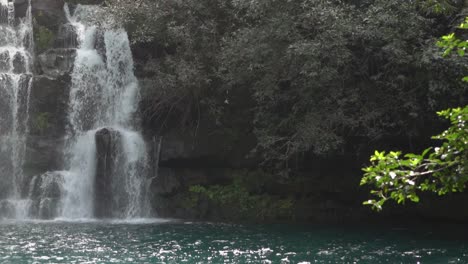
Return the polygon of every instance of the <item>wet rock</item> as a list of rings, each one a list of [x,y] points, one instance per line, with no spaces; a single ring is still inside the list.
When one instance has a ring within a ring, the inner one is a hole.
[[[167,196],[175,193],[181,186],[181,182],[179,177],[175,174],[174,170],[167,168],[160,168],[158,174],[157,178],[153,181],[154,186],[153,190],[155,195]]]
[[[59,199],[51,198],[44,198],[39,201],[38,206],[36,210],[33,215],[36,215],[38,218],[43,219],[52,219],[58,216],[59,205],[60,201]],[[31,210],[32,213],[35,210]]]
[[[26,142],[27,146],[24,167],[24,174],[29,177],[43,173],[47,171],[59,169],[63,159],[63,154],[62,150],[67,123],[67,116],[69,89],[69,84],[70,80],[69,76],[62,76],[56,79],[43,76],[36,76],[33,80],[33,86],[30,97],[29,106],[29,117],[28,122],[29,132]]]
[[[160,164],[162,167],[181,168],[249,168],[256,165],[257,161],[247,156],[253,147],[247,136],[245,142],[241,142],[235,143],[237,147],[235,148],[230,144],[234,144],[226,140],[224,135],[214,135],[207,127],[203,128],[200,125],[200,132],[196,135],[192,135],[175,130],[162,134],[162,141],[160,155]]]
[[[56,214],[55,213],[56,205],[55,207],[56,201],[54,204],[54,199],[48,198],[43,198],[39,203],[39,210],[38,217],[41,219],[49,219],[53,218]]]
[[[15,210],[14,206],[10,201],[6,200],[0,200],[0,219],[3,218],[14,218],[15,212]]]
[[[57,48],[77,48],[78,46],[78,38],[77,33],[75,29],[71,24],[67,23],[67,24],[60,25],[58,32],[56,36],[55,42],[54,46]]]
[[[33,80],[33,88],[30,97],[30,114],[29,121],[30,133],[33,135],[43,135],[52,138],[59,138],[65,134],[65,129],[67,122],[67,114],[69,93],[70,77],[71,76],[65,75],[58,78],[51,78],[47,76],[35,76]]]
[[[13,122],[12,118],[11,107],[11,101],[10,97],[11,91],[13,84],[13,80],[11,75],[5,74],[0,74],[0,114],[1,112],[0,119],[1,124],[9,124]],[[10,127],[6,126],[0,126],[0,136],[5,136],[10,132]]]
[[[60,169],[63,161],[63,153],[62,148],[64,145],[64,139],[62,138],[55,139],[42,136],[29,136],[27,140],[27,147],[24,168],[24,174],[28,176],[40,174],[45,172],[49,170],[55,170]]]
[[[28,194],[31,199],[36,200],[40,198],[42,192],[41,191],[42,179],[41,175],[36,175],[30,178]]]
[[[95,137],[97,161],[95,183],[95,216],[99,218],[112,217],[113,201],[112,202],[113,196],[112,179],[114,172],[114,162],[120,150],[119,144],[120,140],[120,136],[119,132],[108,128],[104,128],[96,132]]]
[[[43,174],[32,177],[29,183],[29,196],[32,201],[30,209],[30,215],[44,219],[50,219],[56,217],[58,213],[59,207],[59,201],[63,194],[63,188],[62,188],[64,180],[62,172],[58,171],[51,171]]]
[[[64,4],[64,0],[35,0],[31,1],[33,17],[36,25],[44,26],[53,31],[57,31],[59,26],[66,23],[66,18],[63,10]]]
[[[9,72],[10,68],[10,56],[8,52],[4,52],[0,53],[0,71],[3,72]]]
[[[74,62],[76,55],[76,49],[52,49],[38,56],[38,58],[41,68],[42,72],[49,77],[57,78],[57,77],[68,74],[71,74],[73,68]]]
[[[15,17],[18,18],[22,18],[26,16],[28,8],[28,1],[26,0],[14,0],[15,12]]]
[[[0,200],[8,198],[12,193],[11,185],[10,184],[13,180],[11,176],[13,169],[11,163],[8,158],[4,158],[5,155],[2,152],[0,155],[1,159],[0,160],[0,167],[1,173],[0,175],[2,179],[2,184],[0,184]]]
[[[74,4],[91,5],[99,5],[105,2],[103,1],[105,0],[70,0],[66,2],[69,2],[67,3]]]
[[[27,62],[24,56],[26,54],[22,53],[19,53],[19,52],[15,54],[13,58],[13,72],[16,74],[25,73],[26,71],[26,66]]]
[[[104,32],[102,31],[97,31],[96,33],[95,48],[100,55],[102,56],[104,62],[105,64],[107,60],[106,53],[106,48]]]
[[[63,192],[62,187],[64,180],[63,174],[59,171],[50,171],[52,172],[47,172],[43,174],[34,176],[31,180],[29,184],[29,196],[33,199],[46,198],[44,197],[53,198],[60,198]]]
[[[63,7],[64,7],[64,0],[35,0],[31,2],[32,8],[34,40],[35,44],[35,49],[37,54],[41,53],[48,49],[53,48],[53,45],[57,37],[57,33],[60,26],[67,23],[67,21]]]
[[[51,198],[59,198],[62,196],[63,192],[62,185],[63,187],[64,179],[63,174],[60,172],[48,172],[50,173],[43,174],[41,177],[41,185],[42,195],[40,196]]]

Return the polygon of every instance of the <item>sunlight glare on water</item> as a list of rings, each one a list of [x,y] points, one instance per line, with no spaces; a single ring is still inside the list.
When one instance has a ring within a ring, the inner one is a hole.
[[[448,231],[437,233],[425,230],[401,229],[385,229],[297,227],[280,225],[254,225],[250,226],[218,224],[178,222],[154,219],[137,219],[130,221],[121,220],[117,221],[69,222],[61,221],[3,222],[0,226],[0,263],[188,263],[369,263],[468,263],[468,247],[459,231]]]

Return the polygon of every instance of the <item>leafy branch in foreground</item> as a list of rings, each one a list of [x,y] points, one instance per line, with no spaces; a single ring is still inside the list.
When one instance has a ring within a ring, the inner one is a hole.
[[[443,140],[442,146],[438,147],[425,149],[420,155],[411,153],[403,155],[400,151],[387,153],[376,151],[371,158],[372,165],[363,169],[365,173],[361,181],[361,185],[371,185],[374,187],[371,193],[375,199],[367,200],[364,204],[370,205],[377,210],[381,210],[384,203],[389,200],[393,200],[400,204],[408,200],[415,202],[419,202],[419,191],[429,191],[442,195],[453,192],[460,192],[464,190],[468,181],[468,151],[467,147],[468,143],[468,128],[466,124],[468,121],[468,106],[461,108],[456,108],[438,112],[438,115],[450,120],[451,126],[441,134],[433,137],[432,139]]]
[[[444,48],[443,57],[450,55],[453,51],[456,51],[459,56],[464,56],[465,52],[468,47],[468,42],[467,40],[463,40],[456,37],[455,33],[451,33],[449,34],[441,37],[437,44],[438,47]],[[468,17],[466,17],[464,22],[459,25],[458,28],[460,29],[464,29],[464,30],[468,29]]]

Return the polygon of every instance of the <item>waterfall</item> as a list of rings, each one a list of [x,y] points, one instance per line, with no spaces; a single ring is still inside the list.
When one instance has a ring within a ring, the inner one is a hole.
[[[27,197],[27,190],[23,190],[24,180],[22,168],[24,160],[28,127],[29,98],[32,84],[32,70],[31,72],[33,46],[31,6],[30,0],[27,2],[28,6],[25,17],[16,17],[14,1],[0,0],[0,182],[0,218],[8,218],[23,219],[27,217],[31,202]]]
[[[22,9],[22,15],[15,13],[14,1],[0,0],[0,204],[0,218],[18,219],[35,218],[49,219],[54,218],[70,219],[115,218],[125,219],[151,216],[148,199],[148,155],[145,142],[139,131],[137,111],[137,106],[140,98],[138,82],[133,72],[134,66],[127,33],[122,29],[103,21],[97,24],[96,20],[102,16],[102,10],[96,6],[77,5],[72,15],[66,4],[64,8],[68,22],[63,28],[76,37],[77,48],[71,79],[67,114],[68,120],[63,151],[64,162],[60,171],[49,171],[33,177],[24,177],[23,170],[28,132],[29,106],[29,99],[32,87],[33,46],[31,0],[27,0],[28,10]]]
[[[68,219],[101,217],[102,218],[130,218],[147,216],[144,209],[145,199],[143,190],[146,177],[147,155],[146,145],[134,121],[139,97],[138,83],[133,71],[134,65],[127,34],[123,29],[102,25],[95,25],[94,19],[99,16],[100,7],[92,6],[78,5],[72,16],[65,5],[67,17],[78,37],[78,47],[72,75],[68,115],[69,127],[67,134],[67,145],[65,149],[66,165],[66,173],[62,171],[63,185],[59,216]],[[99,140],[106,142],[98,146]]]

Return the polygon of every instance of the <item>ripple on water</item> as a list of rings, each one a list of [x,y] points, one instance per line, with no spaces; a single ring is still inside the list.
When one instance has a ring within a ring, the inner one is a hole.
[[[0,224],[0,263],[172,263],[351,263],[468,263],[468,248],[463,236],[457,231],[454,236],[447,236],[448,231],[440,235],[423,231],[373,229],[341,229],[285,226],[249,226],[175,222],[147,219],[135,221],[90,221],[86,222],[48,221],[34,221],[17,223],[9,222]]]

